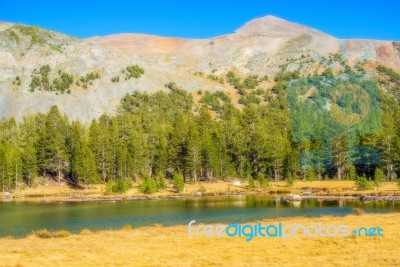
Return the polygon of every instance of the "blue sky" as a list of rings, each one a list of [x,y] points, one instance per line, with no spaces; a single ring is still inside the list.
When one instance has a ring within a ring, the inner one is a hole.
[[[236,1],[226,1],[210,0],[192,1],[188,0],[150,1],[143,0],[139,2],[123,0],[89,2],[72,0],[68,2],[56,1],[21,1],[3,0],[0,6],[0,21],[16,22],[39,26],[78,37],[87,37],[127,32],[152,34],[175,37],[200,38],[212,37],[232,32],[249,20],[267,15],[272,15],[313,27],[340,38],[362,38],[392,40],[400,41],[400,4],[396,0],[366,1],[341,0],[329,2],[325,1],[256,0]]]

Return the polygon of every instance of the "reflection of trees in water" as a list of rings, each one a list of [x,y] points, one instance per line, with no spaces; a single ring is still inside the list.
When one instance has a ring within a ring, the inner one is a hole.
[[[234,196],[220,196],[190,199],[185,200],[185,207],[190,208],[301,208],[333,208],[337,207],[342,208],[354,208],[377,209],[395,209],[400,210],[400,203],[392,201],[374,201],[362,202],[358,200],[348,199],[322,199],[316,198],[304,199],[301,201],[287,201],[275,196],[275,198],[270,195],[239,195]]]

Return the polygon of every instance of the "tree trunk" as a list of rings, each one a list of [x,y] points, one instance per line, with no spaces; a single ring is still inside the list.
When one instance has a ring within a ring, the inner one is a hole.
[[[18,166],[19,165],[15,164],[15,188],[17,191],[17,183],[18,177],[17,172],[18,174]]]
[[[60,184],[61,178],[61,172],[60,168],[58,168],[57,173],[57,180],[58,184]]]
[[[340,165],[337,167],[337,178],[340,182],[342,179],[344,168],[344,166]]]

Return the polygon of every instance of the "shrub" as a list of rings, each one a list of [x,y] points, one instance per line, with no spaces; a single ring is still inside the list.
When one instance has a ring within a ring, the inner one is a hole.
[[[73,76],[61,71],[59,71],[58,74],[59,74],[59,78],[55,78],[53,81],[53,90],[63,93],[70,88],[70,87],[73,83]]]
[[[256,75],[252,75],[250,76],[249,76],[245,79],[243,83],[243,87],[247,89],[254,89],[259,85],[258,80],[258,76]]]
[[[50,232],[46,229],[41,229],[43,230],[38,230],[33,232],[34,235],[39,238],[46,239],[50,239],[52,236]]]
[[[246,105],[252,104],[256,104],[257,105],[261,103],[261,99],[260,98],[255,91],[247,95],[244,95],[240,98],[238,102],[241,104]]]
[[[357,178],[357,172],[355,166],[351,164],[352,165],[347,166],[347,170],[345,178],[348,180],[356,180]]]
[[[347,73],[347,74],[352,72],[352,71],[351,67],[347,64],[345,66],[344,72]]]
[[[223,84],[224,84],[224,81],[222,77],[219,77],[215,75],[209,75],[208,78],[209,79],[216,82]]]
[[[111,181],[107,182],[106,186],[106,190],[105,190],[107,194],[116,193],[125,193],[130,189],[132,188],[132,184],[131,181],[123,179],[121,179],[117,181]]]
[[[269,76],[268,75],[264,75],[261,79],[261,81],[267,81],[268,83],[269,79]]]
[[[42,229],[34,232],[33,233],[36,237],[44,239],[57,238],[64,238],[69,236],[72,234],[68,231],[63,230],[57,231],[52,233],[50,232],[46,229]]]
[[[93,232],[89,229],[83,229],[80,231],[80,235],[91,235],[92,233]]]
[[[60,45],[51,45],[50,48],[51,50],[61,53],[63,53],[62,49]]]
[[[232,71],[229,71],[226,75],[227,80],[229,84],[231,84],[234,88],[238,89],[243,87],[243,85],[241,83],[239,78],[237,77],[236,76]]]
[[[283,71],[279,73],[275,76],[275,81],[278,82],[282,82],[289,81],[291,80],[300,78],[300,73],[297,69],[296,71]]]
[[[207,190],[202,184],[199,189],[200,192],[202,193],[206,193],[207,191]]]
[[[265,177],[263,173],[258,173],[257,175],[257,179],[261,188],[265,188],[269,187],[268,181]]]
[[[184,189],[184,181],[183,177],[179,173],[175,173],[173,177],[173,183],[175,190],[179,193],[183,191]]]
[[[139,78],[144,74],[144,72],[143,68],[142,68],[137,65],[133,65],[126,67],[125,72],[126,76],[126,80],[128,80],[132,78],[138,79]]]
[[[310,169],[312,170],[308,170],[307,173],[307,178],[306,180],[310,182],[317,180],[316,179],[316,178],[314,170]]]
[[[53,238],[64,238],[69,236],[72,234],[68,231],[62,230],[55,232],[51,234]]]
[[[157,187],[159,190],[163,190],[167,189],[167,186],[164,175],[162,172],[159,172],[157,176]]]
[[[86,89],[87,89],[88,85],[92,85],[94,80],[100,79],[100,74],[96,72],[91,72],[82,77],[81,75],[80,80],[82,83],[82,87]]]
[[[385,180],[385,175],[382,169],[378,168],[375,170],[374,179],[374,186],[378,187],[377,188],[381,187],[382,184]]]
[[[364,214],[365,212],[365,211],[359,208],[353,208],[352,213],[355,215],[360,216]]]
[[[398,188],[400,188],[400,178],[396,180],[398,181],[397,182]]]
[[[14,30],[6,30],[9,32],[11,39],[15,41],[16,43],[20,43],[20,38],[16,33]]]
[[[371,185],[367,178],[366,178],[364,174],[363,176],[357,178],[356,181],[357,190],[364,191],[362,190],[367,190],[371,188]]]
[[[248,188],[250,189],[254,189],[255,187],[255,185],[254,180],[252,176],[251,175],[248,179]]]
[[[151,194],[156,193],[158,188],[157,189],[157,184],[155,180],[148,175],[145,175],[143,181],[139,186],[140,191],[146,194]]]
[[[45,42],[43,35],[45,35],[40,33],[44,32],[44,31],[37,27],[27,26],[20,25],[16,25],[12,28],[18,30],[22,35],[31,37],[30,44],[32,45],[36,44],[39,45],[43,45]]]
[[[332,76],[333,74],[333,73],[332,69],[328,68],[329,69],[325,69],[321,75],[324,76]]]
[[[287,177],[286,179],[286,183],[287,187],[293,187],[295,182],[295,179],[291,173],[289,172]]]
[[[32,78],[31,82],[29,86],[30,88],[30,92],[34,92],[35,89],[47,91],[54,91],[62,94],[66,92],[70,92],[70,88],[73,83],[73,76],[64,72],[61,70],[57,71],[57,75],[51,83],[49,76],[51,72],[51,69],[49,65],[41,66],[39,70],[35,69],[32,74]]]
[[[171,90],[172,91],[179,91],[180,89],[180,87],[174,82],[170,82],[166,84],[165,83],[165,87]]]

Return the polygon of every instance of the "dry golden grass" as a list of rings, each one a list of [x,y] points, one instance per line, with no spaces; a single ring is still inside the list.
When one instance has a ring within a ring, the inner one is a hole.
[[[0,266],[400,266],[400,247],[398,243],[400,236],[398,222],[400,218],[400,214],[394,214],[376,215],[368,214],[360,216],[309,218],[300,217],[277,220],[267,220],[263,223],[275,223],[279,221],[288,224],[300,223],[304,225],[313,224],[348,224],[350,229],[363,226],[370,227],[380,226],[383,230],[384,237],[316,237],[312,238],[294,237],[284,241],[277,238],[265,238],[257,237],[250,242],[246,242],[243,238],[224,238],[188,237],[186,226],[136,228],[131,231],[122,230],[116,231],[102,231],[87,235],[74,235],[60,239],[42,239],[32,236],[22,239],[16,239],[6,238],[0,239]]]
[[[199,192],[206,193],[225,193],[229,191],[235,191],[241,193],[245,193],[251,191],[257,191],[270,190],[273,192],[279,192],[283,193],[295,190],[300,190],[311,189],[319,195],[335,195],[342,196],[359,194],[366,195],[377,194],[382,195],[393,194],[400,195],[400,191],[395,182],[385,182],[380,188],[366,191],[357,191],[354,181],[316,181],[312,182],[302,181],[296,181],[293,187],[289,188],[285,182],[270,182],[268,189],[257,188],[253,190],[248,190],[245,183],[243,187],[233,186],[231,181],[225,181],[189,183],[185,184],[185,191],[179,195],[192,195]],[[88,188],[84,189],[72,189],[66,185],[62,186],[51,185],[49,186],[40,186],[36,188],[30,188],[14,192],[13,195],[16,196],[16,200],[31,201],[48,201],[67,200],[72,198],[77,199],[89,198],[93,199],[100,198],[128,197],[145,196],[149,196],[139,191],[138,187],[139,183],[135,183],[132,189],[126,193],[121,195],[104,195],[104,185],[92,185]],[[151,195],[152,196],[169,196],[178,194],[174,190],[171,184],[168,184],[168,189]],[[0,192],[0,197],[3,195]]]

